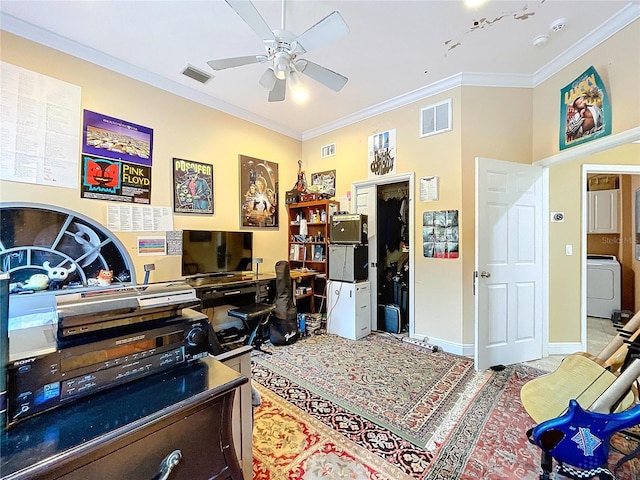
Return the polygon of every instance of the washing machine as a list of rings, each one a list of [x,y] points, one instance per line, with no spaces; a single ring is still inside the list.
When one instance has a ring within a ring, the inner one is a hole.
[[[621,267],[616,257],[612,255],[587,255],[587,315],[592,317],[611,318],[613,311],[621,309]]]

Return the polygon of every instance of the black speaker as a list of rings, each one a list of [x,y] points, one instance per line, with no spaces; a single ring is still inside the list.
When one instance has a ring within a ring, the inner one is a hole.
[[[0,272],[0,427],[3,431],[7,425],[7,370],[9,359],[8,322],[9,292],[9,284],[10,278],[8,273]]]
[[[368,243],[368,217],[364,214],[335,214],[331,216],[330,235],[330,239],[331,243],[340,244],[362,244],[364,245]]]
[[[361,280],[366,280],[368,277],[368,246],[364,245],[348,245],[330,244],[328,249],[329,255],[329,279],[332,280],[346,282],[355,282]]]

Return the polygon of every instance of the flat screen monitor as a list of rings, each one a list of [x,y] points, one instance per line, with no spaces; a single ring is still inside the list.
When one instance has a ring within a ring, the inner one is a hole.
[[[239,271],[250,271],[252,267],[252,232],[207,231],[203,230],[183,230],[182,239],[182,276],[188,276],[212,274],[221,274]]]

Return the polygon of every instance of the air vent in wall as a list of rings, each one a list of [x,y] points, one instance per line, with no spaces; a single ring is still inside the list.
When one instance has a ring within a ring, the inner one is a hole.
[[[214,77],[192,66],[188,65],[183,71],[182,74],[195,80],[203,84],[207,83]]]
[[[334,156],[336,153],[336,144],[335,143],[321,147],[321,158],[325,158],[327,157]]]
[[[420,137],[428,136],[452,130],[451,117],[451,99],[447,100],[421,109]]]

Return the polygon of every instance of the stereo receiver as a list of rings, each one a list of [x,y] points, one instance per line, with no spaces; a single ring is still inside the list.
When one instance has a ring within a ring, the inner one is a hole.
[[[150,322],[144,329],[61,349],[56,339],[58,326],[55,322],[11,331],[11,356],[8,369],[8,423],[12,424],[39,413],[104,389],[128,382],[167,368],[208,355],[210,327],[206,316],[191,309],[183,309],[180,316],[164,323]]]

